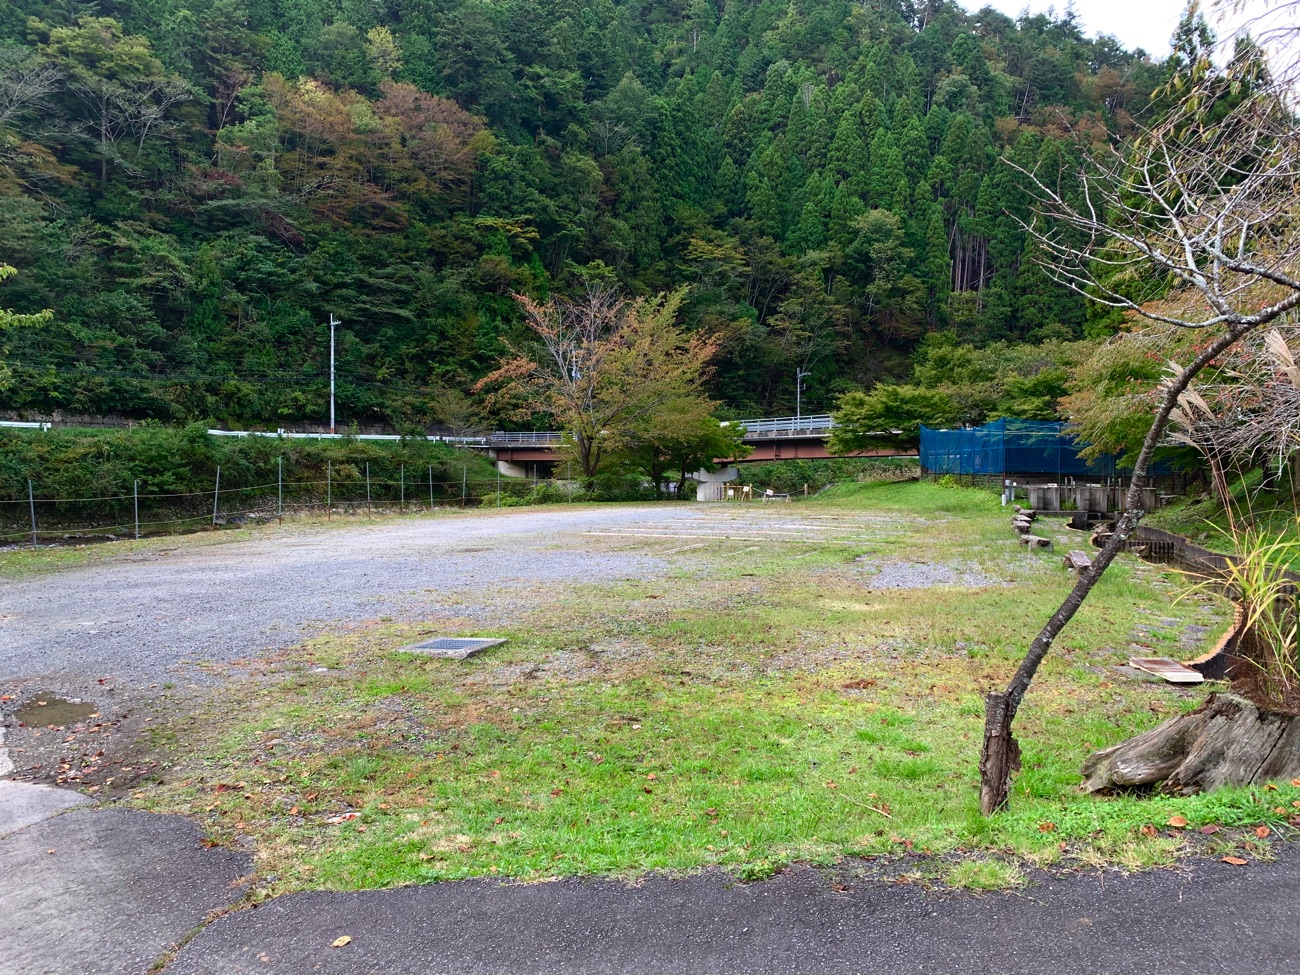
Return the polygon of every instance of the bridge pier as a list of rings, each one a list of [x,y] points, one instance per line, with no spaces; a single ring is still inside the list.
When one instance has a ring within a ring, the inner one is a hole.
[[[499,459],[495,459],[495,466],[502,476],[520,478],[526,478],[530,476],[531,472],[528,464],[511,460]]]
[[[734,467],[725,467],[713,472],[701,470],[691,475],[696,482],[696,500],[701,502],[725,500],[727,484],[736,480],[739,475],[739,470]]]

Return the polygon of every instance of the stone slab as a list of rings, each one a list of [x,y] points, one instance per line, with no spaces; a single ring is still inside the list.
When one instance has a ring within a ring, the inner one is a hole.
[[[214,910],[230,904],[242,895],[238,880],[251,869],[249,856],[222,848],[203,849],[198,827],[188,819],[129,810],[79,809],[23,829],[0,843],[0,975],[146,975],[164,955],[186,938]]]

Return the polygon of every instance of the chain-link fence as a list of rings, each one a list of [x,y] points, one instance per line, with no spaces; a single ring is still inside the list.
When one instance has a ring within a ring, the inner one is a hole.
[[[324,477],[298,479],[282,460],[257,483],[222,484],[222,467],[216,467],[210,491],[151,492],[141,480],[133,480],[132,493],[61,498],[43,490],[38,479],[26,479],[26,498],[0,498],[0,545],[62,541],[90,532],[101,537],[135,537],[264,522],[312,513],[326,516],[401,514],[449,507],[512,506],[533,499],[543,501],[572,500],[584,494],[572,482],[543,481],[497,476],[493,478],[470,477],[468,465],[462,468],[460,477],[448,479],[446,465],[395,465],[397,477],[376,475],[369,463],[358,464],[325,462]]]

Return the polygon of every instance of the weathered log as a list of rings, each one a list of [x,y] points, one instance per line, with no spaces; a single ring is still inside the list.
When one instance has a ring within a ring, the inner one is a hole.
[[[1052,540],[1045,538],[1028,534],[1022,534],[1019,539],[1020,543],[1031,549],[1044,549],[1049,551],[1053,549],[1053,544]]]
[[[1162,791],[1174,794],[1192,794],[1221,787],[1257,784],[1300,777],[1300,716],[1260,710],[1245,699],[1230,693],[1212,694],[1200,708],[1170,720],[1138,736],[1092,754],[1083,762],[1081,790],[1091,792],[1118,787],[1162,784]]]

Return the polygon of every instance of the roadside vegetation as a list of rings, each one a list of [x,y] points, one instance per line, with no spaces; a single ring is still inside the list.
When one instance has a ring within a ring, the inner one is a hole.
[[[180,428],[147,425],[132,429],[61,429],[38,431],[0,430],[0,540],[22,541],[30,525],[29,481],[39,526],[44,530],[91,528],[127,534],[135,525],[137,490],[143,534],[190,530],[232,517],[275,516],[282,500],[287,511],[324,506],[326,499],[343,509],[365,508],[367,501],[395,507],[475,499],[497,489],[498,477],[491,461],[481,454],[417,437],[394,441],[280,439],[268,437],[229,438],[210,435],[203,423]],[[505,478],[501,490],[514,494],[525,493],[531,485]],[[214,513],[214,492],[220,484],[220,504]]]
[[[261,891],[369,888],[477,875],[539,880],[562,875],[688,871],[719,864],[743,879],[762,877],[796,861],[827,865],[845,857],[880,858],[852,863],[907,880],[984,888],[1016,886],[1031,866],[1165,865],[1193,849],[1260,857],[1300,802],[1300,788],[1230,789],[1197,797],[1084,797],[1075,792],[1083,757],[1198,704],[1205,692],[1140,681],[1113,670],[1135,651],[1192,656],[1227,626],[1226,604],[1207,592],[1170,606],[1180,581],[1158,568],[1121,555],[1046,662],[1021,715],[1028,744],[1012,812],[989,820],[979,815],[978,764],[984,693],[1007,678],[1040,618],[1071,583],[1055,556],[1021,553],[996,497],[982,491],[911,482],[837,485],[809,504],[756,510],[816,526],[758,546],[744,537],[763,522],[740,517],[732,540],[682,552],[672,539],[632,541],[674,567],[668,578],[552,591],[488,634],[509,642],[464,662],[423,658],[398,649],[433,633],[481,634],[466,614],[413,625],[381,620],[245,666],[199,721],[157,732],[176,767],[164,781],[133,793],[140,807],[195,815],[215,843],[254,842]],[[628,546],[629,538],[604,538],[590,545]]]

